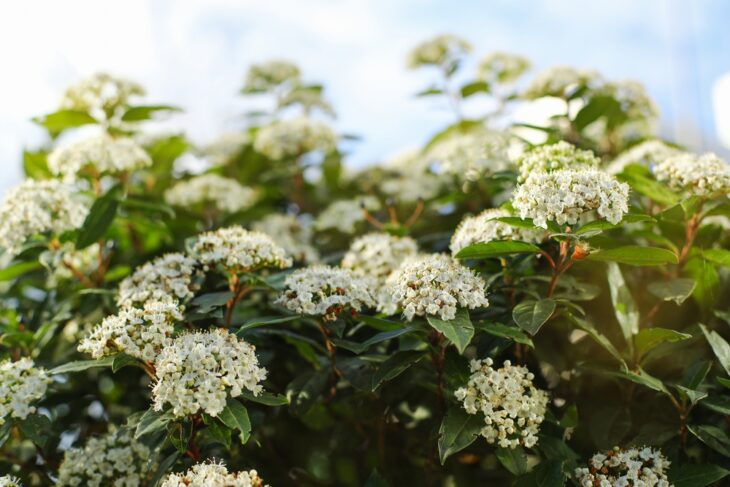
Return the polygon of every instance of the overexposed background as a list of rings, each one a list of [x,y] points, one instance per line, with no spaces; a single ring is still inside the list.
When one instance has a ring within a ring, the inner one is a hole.
[[[439,103],[412,96],[428,84],[429,73],[405,70],[405,54],[418,42],[436,34],[450,32],[464,37],[474,43],[476,59],[493,50],[505,50],[529,56],[538,70],[558,63],[596,69],[610,78],[634,78],[643,82],[662,109],[662,135],[700,150],[728,151],[730,144],[730,2],[723,0],[531,0],[527,1],[487,0],[182,0],[26,0],[1,4],[0,16],[0,194],[21,179],[21,150],[43,142],[43,132],[29,121],[34,116],[55,110],[64,87],[91,73],[102,70],[139,81],[148,89],[148,103],[167,103],[184,107],[186,113],[173,117],[167,127],[185,131],[195,142],[204,143],[222,132],[239,127],[248,102],[237,95],[248,64],[274,57],[292,59],[300,64],[306,80],[325,83],[327,96],[339,114],[334,124],[339,131],[363,136],[348,160],[355,165],[377,161],[405,147],[419,144],[452,117]]]

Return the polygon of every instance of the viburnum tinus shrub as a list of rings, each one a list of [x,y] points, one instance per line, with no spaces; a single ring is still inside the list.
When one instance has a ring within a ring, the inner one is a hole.
[[[24,154],[25,181],[4,194],[0,214],[0,486],[405,486],[535,485],[699,487],[726,483],[730,465],[730,328],[730,232],[730,165],[714,154],[697,155],[655,137],[657,110],[639,83],[610,81],[595,72],[557,66],[528,79],[529,61],[503,51],[486,56],[472,75],[461,68],[472,46],[456,36],[443,35],[419,45],[409,56],[408,66],[433,71],[434,83],[421,94],[442,102],[455,120],[417,149],[358,170],[344,168],[347,138],[329,125],[333,111],[320,85],[308,82],[295,64],[280,59],[251,66],[241,91],[269,109],[246,117],[244,126],[201,148],[180,135],[151,135],[155,118],[178,109],[146,102],[140,85],[101,73],[68,88],[57,110],[35,120],[49,132],[46,146]],[[538,130],[510,124],[511,108],[545,96],[562,100],[565,109]],[[463,109],[474,97],[490,97],[494,110],[471,120]],[[60,136],[81,126],[88,136],[70,144]]]

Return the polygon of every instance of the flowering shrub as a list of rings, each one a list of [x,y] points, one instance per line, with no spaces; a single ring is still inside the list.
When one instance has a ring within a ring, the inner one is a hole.
[[[726,484],[730,466],[730,270],[730,165],[715,154],[694,154],[656,137],[657,109],[639,83],[607,79],[595,71],[558,66],[533,75],[528,59],[504,51],[486,55],[471,74],[463,69],[472,44],[444,34],[415,47],[406,64],[433,73],[434,83],[419,94],[443,103],[455,120],[415,149],[378,164],[356,169],[345,167],[344,136],[333,127],[326,91],[288,60],[274,60],[252,66],[240,92],[266,110],[247,117],[244,127],[200,148],[184,137],[147,129],[157,117],[174,115],[175,107],[146,103],[142,86],[102,73],[68,88],[56,111],[35,119],[49,134],[48,144],[24,154],[25,181],[6,193],[0,207],[0,486],[245,487],[282,486],[653,486],[698,487]],[[512,108],[546,96],[559,100],[566,109],[538,128],[511,124]],[[80,126],[97,133],[75,143],[57,142]],[[194,172],[185,168],[190,157],[202,162]],[[492,110],[470,119],[480,106]]]

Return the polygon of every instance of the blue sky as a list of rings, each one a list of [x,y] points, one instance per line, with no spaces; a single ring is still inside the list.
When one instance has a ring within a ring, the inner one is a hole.
[[[184,130],[199,143],[241,125],[240,114],[247,109],[247,102],[236,95],[248,64],[275,56],[297,60],[309,80],[323,82],[339,116],[335,124],[340,131],[364,136],[351,157],[352,164],[368,164],[425,141],[430,133],[449,121],[450,114],[435,102],[415,99],[412,95],[428,84],[429,72],[413,73],[404,69],[404,56],[416,42],[438,33],[449,32],[464,36],[474,44],[476,59],[494,49],[523,53],[534,61],[536,70],[560,63],[595,69],[612,78],[633,78],[644,82],[662,109],[662,130],[667,136],[701,149],[719,149],[712,89],[717,79],[730,72],[730,3],[722,0],[551,0],[512,1],[356,0],[271,0],[265,1],[197,0],[131,0],[123,1],[73,0],[61,2],[31,0],[5,3],[0,9],[0,51],[4,66],[0,87],[0,193],[19,180],[21,148],[42,142],[42,133],[29,122],[30,117],[55,109],[63,87],[99,69],[136,79],[148,87],[150,102],[172,103],[187,108],[186,113],[170,121],[168,127]]]

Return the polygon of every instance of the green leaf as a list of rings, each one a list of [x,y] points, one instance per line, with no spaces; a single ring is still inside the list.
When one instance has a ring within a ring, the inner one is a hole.
[[[246,330],[262,326],[285,323],[290,322],[296,320],[300,318],[300,316],[287,316],[281,317],[271,316],[269,317],[263,317],[253,318],[244,322],[244,324],[240,326],[236,333],[239,334]]]
[[[50,370],[48,374],[54,375],[66,373],[83,371],[92,368],[108,367],[112,366],[117,356],[111,356],[96,360],[86,360],[74,361],[61,365]]]
[[[208,433],[213,440],[221,444],[229,450],[231,446],[231,430],[216,419],[207,415],[203,415],[205,424],[208,426]]]
[[[235,429],[241,431],[239,437],[242,445],[246,443],[250,437],[251,431],[251,424],[246,407],[236,399],[229,398],[225,407],[218,417],[225,425],[232,429]]]
[[[50,438],[50,435],[52,431],[52,425],[50,419],[44,415],[40,414],[32,414],[17,422],[21,431],[25,437],[43,449]]]
[[[464,449],[474,442],[484,426],[484,420],[477,415],[473,415],[467,414],[462,408],[457,407],[449,409],[443,420],[439,430],[439,435],[438,446],[440,462],[443,465],[448,457]]]
[[[703,360],[695,363],[685,371],[682,381],[682,385],[691,389],[696,389],[705,379],[712,366],[712,361],[708,360]]]
[[[372,382],[372,391],[376,390],[383,382],[392,380],[401,374],[413,365],[425,357],[424,351],[398,351],[382,363],[373,375]]]
[[[461,354],[471,341],[474,335],[474,327],[470,319],[469,314],[467,309],[462,308],[458,310],[454,319],[447,321],[429,315],[427,319],[429,324],[435,329],[445,335],[456,347]]]
[[[14,425],[13,422],[6,420],[0,427],[0,448],[4,445],[10,436],[11,431]]]
[[[71,110],[61,110],[33,119],[34,122],[44,127],[50,134],[54,136],[67,129],[74,128],[85,125],[98,123],[97,121],[87,113],[83,111]]]
[[[687,425],[688,430],[701,441],[711,448],[725,456],[730,458],[730,439],[726,433],[721,429],[715,426],[707,425]]]
[[[225,305],[233,297],[233,293],[229,291],[223,291],[219,292],[215,292],[203,294],[196,297],[190,302],[191,306],[198,306],[198,312],[202,314],[208,314],[216,309]]]
[[[712,330],[709,330],[705,325],[700,324],[701,329],[712,349],[720,364],[728,375],[730,375],[730,345],[719,334]]]
[[[513,319],[520,328],[534,336],[539,330],[548,320],[552,315],[556,307],[556,302],[551,299],[547,298],[536,301],[534,300],[526,300],[514,307],[512,314]]]
[[[164,459],[160,464],[156,471],[156,472],[149,485],[152,487],[158,487],[163,478],[168,472],[176,463],[180,455],[179,451],[175,451]]]
[[[187,421],[180,422],[175,422],[167,425],[167,438],[170,442],[177,450],[179,452],[183,454],[187,451],[189,444],[189,440],[192,433],[192,425]]]
[[[131,107],[122,115],[121,120],[127,122],[134,122],[148,120],[152,118],[152,116],[158,112],[178,112],[182,110],[177,107],[166,105],[150,105],[148,106],[135,106]]]
[[[478,243],[470,245],[462,249],[457,253],[456,258],[461,259],[478,259],[497,258],[515,254],[536,253],[540,253],[540,248],[527,242],[515,241],[493,241],[486,243]]]
[[[370,475],[366,481],[363,487],[389,487],[388,482],[378,473],[377,469],[373,469]]]
[[[584,331],[590,336],[619,362],[624,370],[628,368],[622,356],[608,338],[600,333],[591,323],[587,321],[570,314],[568,317],[574,324]]]
[[[0,282],[7,281],[14,279],[28,272],[38,269],[42,267],[40,263],[36,261],[31,261],[29,262],[20,262],[0,270]]]
[[[719,413],[723,415],[730,416],[730,397],[726,396],[712,396],[706,398],[701,404],[705,407],[711,410]]]
[[[587,256],[587,260],[613,262],[636,266],[648,266],[670,264],[677,264],[677,255],[668,250],[655,247],[629,246],[625,246],[591,253]]]
[[[619,102],[614,98],[610,96],[596,96],[580,109],[573,120],[573,126],[579,131],[581,131],[601,117],[611,116],[611,114],[620,112],[621,108]]]
[[[608,269],[607,274],[610,292],[616,318],[620,326],[623,336],[627,343],[631,343],[631,337],[637,333],[639,329],[639,312],[635,301],[622,275],[619,265],[613,262],[609,262],[607,266]]]
[[[139,365],[139,360],[125,353],[120,353],[115,355],[112,364],[112,372],[116,373],[117,371],[126,366],[131,365]]]
[[[730,251],[723,249],[708,249],[701,252],[704,258],[716,264],[723,266],[730,266]]]
[[[498,221],[517,228],[521,228],[539,231],[546,231],[541,228],[534,225],[533,220],[528,218],[524,219],[517,217],[498,217],[490,220]]]
[[[519,447],[513,448],[500,448],[502,447],[496,449],[495,454],[500,462],[508,471],[514,475],[522,475],[528,472],[527,457],[523,448]]]
[[[47,179],[53,177],[47,165],[46,157],[46,153],[42,151],[34,152],[23,150],[23,167],[25,175],[29,178],[34,179]]]
[[[632,171],[631,164],[621,173],[617,175],[618,179],[629,184],[634,191],[648,197],[658,203],[668,206],[674,205],[678,203],[680,199],[678,195],[672,191],[665,185],[657,181],[652,177]],[[641,170],[646,170],[642,166]]]
[[[662,343],[668,342],[672,343],[688,339],[692,337],[692,335],[669,329],[654,327],[656,328],[647,328],[640,330],[638,334],[634,337],[634,343],[638,355],[641,356]]]
[[[264,391],[255,396],[250,391],[244,390],[240,397],[250,401],[269,406],[280,406],[290,404],[288,399],[285,395],[276,394]]]
[[[367,350],[375,344],[381,343],[411,332],[416,328],[412,326],[408,326],[403,328],[395,330],[381,332],[368,339],[361,343],[340,339],[332,339],[333,343],[339,347],[344,348],[357,354],[360,354]]]
[[[488,323],[480,327],[480,329],[492,335],[512,340],[518,343],[524,344],[534,348],[534,345],[531,339],[519,329],[513,326],[510,326],[498,323]]]
[[[550,460],[548,461],[543,461],[533,469],[530,473],[519,478],[514,485],[516,487],[561,487],[565,485],[565,474],[562,468],[562,461]]]
[[[309,411],[316,402],[322,392],[325,388],[331,376],[331,372],[329,368],[323,367],[316,371],[304,373],[292,381],[287,387],[287,395],[292,413],[298,416],[303,415]]]
[[[668,478],[671,484],[675,487],[704,487],[716,483],[730,474],[729,471],[717,465],[705,464],[688,464],[680,465],[672,464],[668,472]]]
[[[490,87],[488,83],[484,81],[476,81],[463,85],[460,91],[462,98],[467,98],[473,95],[481,92],[484,93],[490,93]]]
[[[144,412],[137,425],[134,436],[136,440],[145,435],[159,431],[165,428],[174,418],[173,414],[169,411],[165,412],[159,412],[149,409]]]
[[[76,241],[76,248],[81,249],[85,248],[101,239],[113,222],[116,215],[122,193],[122,188],[118,186],[108,191],[105,195],[95,201],[92,206],[82,226],[79,231]]]
[[[648,287],[649,292],[661,299],[665,301],[674,301],[677,305],[681,305],[692,293],[695,289],[696,283],[694,279],[682,278],[678,278],[667,281],[656,281],[649,284]]]

